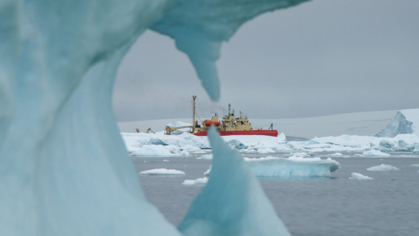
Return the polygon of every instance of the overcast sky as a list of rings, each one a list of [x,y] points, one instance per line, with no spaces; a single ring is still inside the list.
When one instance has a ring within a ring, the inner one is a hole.
[[[123,60],[118,73],[114,91],[114,108],[118,121],[126,121],[191,117],[191,95],[198,95],[197,113],[202,117],[209,117],[216,111],[222,114],[221,108],[227,108],[227,104],[231,103],[236,112],[241,111],[251,118],[291,118],[319,116],[355,112],[419,108],[419,0],[315,0],[295,7],[264,14],[244,24],[229,41],[222,46],[221,57],[217,63],[221,85],[221,101],[217,104],[212,104],[201,85],[189,60],[185,54],[177,50],[172,39],[149,30],[140,37]]]

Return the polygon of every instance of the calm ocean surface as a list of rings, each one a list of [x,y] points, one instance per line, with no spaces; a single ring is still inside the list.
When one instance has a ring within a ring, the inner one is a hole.
[[[410,167],[411,164],[419,164],[419,158],[405,158],[406,154],[412,157],[412,153],[392,153],[392,158],[332,158],[341,164],[340,169],[332,174],[332,178],[282,180],[276,179],[261,179],[260,182],[266,194],[274,206],[278,215],[283,221],[293,236],[358,236],[362,235],[375,236],[410,235],[419,236],[419,168]],[[175,157],[167,158],[155,157],[145,158],[133,157],[132,160],[138,172],[155,168],[164,168],[184,171],[186,175],[177,177],[169,176],[139,176],[140,181],[148,200],[160,210],[171,223],[177,225],[186,213],[191,202],[202,187],[196,186],[185,186],[181,183],[186,179],[200,179],[211,164],[211,160],[198,160],[194,157]],[[367,171],[366,169],[381,164],[387,164],[397,167],[401,171],[377,172]],[[361,181],[348,179],[354,171],[374,178],[374,180],[367,180]],[[328,153],[323,153],[322,157],[326,157]]]

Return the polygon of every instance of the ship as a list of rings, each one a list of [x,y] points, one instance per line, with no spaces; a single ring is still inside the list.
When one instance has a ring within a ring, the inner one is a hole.
[[[231,112],[231,106],[232,105],[228,104],[228,114],[226,115],[220,121],[216,113],[210,120],[206,119],[199,124],[196,119],[196,115],[195,111],[196,105],[195,105],[197,96],[192,96],[192,126],[172,127],[166,126],[166,130],[165,134],[169,135],[176,134],[175,130],[185,129],[189,129],[189,133],[193,134],[197,136],[206,136],[209,129],[212,125],[215,126],[218,132],[221,136],[238,135],[261,135],[277,137],[278,131],[273,129],[273,122],[268,130],[261,129],[253,129],[252,125],[248,119],[246,114],[244,117],[241,111],[239,117],[235,117],[234,108]]]

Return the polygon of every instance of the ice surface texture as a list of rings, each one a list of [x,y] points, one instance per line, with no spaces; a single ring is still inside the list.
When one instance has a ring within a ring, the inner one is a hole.
[[[381,131],[377,134],[374,136],[381,137],[394,137],[400,134],[415,134],[419,136],[419,109],[411,109],[407,110],[404,110],[398,111],[396,115],[388,125]]]
[[[175,38],[177,47],[188,54],[212,99],[217,100],[219,96],[219,86],[214,63],[219,55],[220,42],[229,38],[242,23],[263,12],[294,5],[303,1],[295,0],[200,0],[93,0],[75,1],[53,0],[28,1],[16,0],[0,0],[0,215],[0,229],[2,235],[103,235],[180,235],[145,198],[136,174],[118,131],[112,108],[112,89],[117,69],[123,56],[139,35],[150,26],[157,31]]]
[[[239,152],[230,148],[219,136],[213,127],[209,132],[209,137],[213,151],[214,158],[212,163],[211,174],[206,185],[197,196],[191,205],[188,212],[178,228],[184,235],[193,236],[197,235],[204,236],[216,235],[220,236],[235,235],[282,236],[290,234],[276,214],[271,204],[264,193],[258,181],[247,166]]]

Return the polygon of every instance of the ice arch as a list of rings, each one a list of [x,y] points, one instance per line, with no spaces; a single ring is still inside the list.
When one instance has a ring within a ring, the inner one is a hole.
[[[3,235],[179,235],[178,231],[166,221],[158,211],[145,200],[135,172],[120,138],[111,106],[112,87],[120,60],[138,36],[148,27],[175,38],[177,47],[188,54],[211,98],[216,101],[219,96],[218,79],[214,63],[218,57],[220,44],[223,40],[227,40],[242,23],[265,11],[296,5],[304,0],[87,0],[40,0],[36,1],[20,0],[0,0],[0,231]]]

